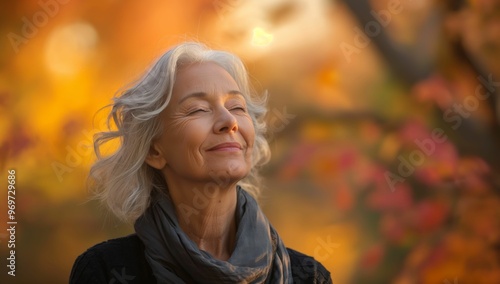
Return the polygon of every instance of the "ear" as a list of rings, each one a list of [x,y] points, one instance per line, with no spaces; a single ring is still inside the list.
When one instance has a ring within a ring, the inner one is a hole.
[[[157,145],[154,141],[150,147],[148,155],[146,157],[145,162],[150,166],[156,169],[160,170],[164,168],[167,163],[167,162],[163,153],[158,145]]]

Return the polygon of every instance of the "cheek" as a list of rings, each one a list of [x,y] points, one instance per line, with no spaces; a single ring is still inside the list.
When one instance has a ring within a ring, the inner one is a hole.
[[[243,138],[247,144],[248,148],[248,150],[252,150],[255,140],[255,129],[251,120],[249,117],[240,122],[240,131],[242,134]]]
[[[191,121],[187,120],[180,120],[172,122],[165,130],[168,135],[168,142],[164,144],[167,148],[164,150],[172,157],[180,157],[182,158],[195,157],[199,154],[199,150],[206,136],[207,127],[205,122],[198,120]]]

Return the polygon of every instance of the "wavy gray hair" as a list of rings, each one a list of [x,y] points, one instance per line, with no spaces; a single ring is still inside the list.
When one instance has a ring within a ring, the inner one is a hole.
[[[162,133],[162,122],[159,115],[167,106],[171,98],[177,70],[182,65],[199,62],[213,62],[224,68],[234,79],[245,97],[255,130],[255,140],[252,161],[252,168],[249,174],[243,179],[238,184],[257,199],[260,192],[260,177],[258,173],[258,168],[269,160],[270,156],[269,146],[265,138],[266,124],[264,119],[267,109],[265,105],[267,96],[257,96],[250,85],[248,75],[244,65],[238,57],[228,52],[211,50],[199,43],[187,42],[174,47],[161,56],[146,74],[118,96],[113,99],[112,108],[108,118],[108,127],[114,123],[117,129],[96,133],[94,140],[94,148],[97,160],[90,169],[89,178],[90,185],[97,199],[101,200],[117,217],[124,221],[135,221],[149,206],[154,191],[162,191],[167,190],[167,186],[161,173],[147,164],[145,160],[150,148],[152,141]],[[120,142],[117,150],[108,155],[101,155],[101,147],[106,143],[116,139]]]

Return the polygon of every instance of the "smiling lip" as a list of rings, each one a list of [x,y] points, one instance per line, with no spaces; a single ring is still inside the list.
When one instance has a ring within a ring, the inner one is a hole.
[[[222,143],[215,146],[207,150],[208,151],[238,151],[242,149],[240,144],[235,142],[230,142],[232,143]]]

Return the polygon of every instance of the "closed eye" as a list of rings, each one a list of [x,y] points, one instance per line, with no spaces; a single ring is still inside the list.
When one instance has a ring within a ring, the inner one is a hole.
[[[237,107],[231,108],[231,111],[235,110],[240,111],[246,112],[246,108],[242,107],[243,106],[239,106]]]
[[[196,114],[197,113],[207,112],[207,110],[205,109],[196,109],[194,110],[189,112],[188,115]]]

